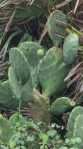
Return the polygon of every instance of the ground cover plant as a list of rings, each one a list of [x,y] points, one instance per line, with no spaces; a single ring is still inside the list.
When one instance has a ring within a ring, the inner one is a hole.
[[[82,29],[83,25],[82,16],[83,2],[79,1],[64,1],[52,0],[40,1],[40,2],[36,0],[32,1],[22,0],[24,1],[14,1],[10,0],[8,1],[0,1],[0,7],[2,11],[0,15],[1,20],[0,39],[0,49],[1,47],[0,56],[0,80],[0,108],[1,112],[0,119],[0,148],[3,149],[70,149],[82,149],[83,147],[83,82],[83,34]]]

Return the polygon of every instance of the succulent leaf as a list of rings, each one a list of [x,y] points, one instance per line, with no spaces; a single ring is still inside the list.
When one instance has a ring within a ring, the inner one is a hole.
[[[12,48],[10,51],[9,56],[11,65],[20,83],[21,85],[22,83],[22,85],[26,83],[29,77],[30,73],[30,68],[28,62],[26,58],[21,51],[17,48]]]
[[[71,99],[67,97],[59,97],[61,98],[57,98],[51,105],[51,110],[50,108],[51,113],[55,114],[56,115],[63,115],[66,111],[72,107],[71,103]],[[74,103],[73,105],[75,105]]]
[[[83,107],[79,106],[78,106],[74,108],[71,113],[68,120],[67,127],[67,135],[68,137],[72,137],[74,132],[74,127],[76,119],[79,115],[83,115]]]
[[[9,67],[9,69],[8,73],[10,85],[12,89],[12,91],[18,100],[19,99],[21,98],[21,87],[18,80],[16,75],[12,67]]]
[[[19,46],[19,50],[22,51],[28,62],[30,66],[31,75],[34,88],[35,87],[36,87],[38,83],[37,72],[37,67],[39,62],[42,58],[43,57],[38,55],[38,50],[41,49],[42,49],[42,53],[43,55],[45,51],[43,47],[37,43],[35,42],[28,41],[21,43]]]
[[[67,22],[66,20],[66,16],[65,15],[62,11],[57,10],[55,11],[52,13],[51,13],[50,17],[49,17],[47,22],[48,32],[50,36],[50,37],[52,40],[55,46],[58,46],[63,38],[65,34],[65,29],[60,25]]]
[[[65,39],[63,46],[63,54],[64,60],[67,64],[71,64],[73,61],[74,63],[74,61],[77,56],[79,43],[79,36],[75,33],[70,33]]]
[[[66,82],[65,84],[64,80],[66,76],[69,73],[70,69],[70,65],[68,68],[67,65],[63,62],[62,55],[62,50],[60,49],[56,49],[58,48],[54,47],[52,48],[46,52],[46,54],[40,62],[38,66],[38,75],[39,81],[42,87],[43,91],[43,93],[47,95],[48,96],[52,95],[54,93],[58,93],[64,89],[66,85]]]
[[[74,137],[75,138],[80,138],[82,143],[83,141],[83,115],[78,115],[75,122],[74,129],[74,135],[73,133]]]
[[[0,84],[0,105],[2,105],[2,106],[10,109],[13,108],[11,109],[16,109],[18,105],[18,102],[14,96],[12,92],[12,89],[11,89],[9,81],[8,80],[3,82]]]

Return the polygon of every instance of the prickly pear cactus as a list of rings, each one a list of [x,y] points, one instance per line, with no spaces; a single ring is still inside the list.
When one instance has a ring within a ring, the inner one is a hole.
[[[26,58],[21,51],[17,48],[14,48],[10,50],[9,57],[11,65],[18,79],[20,84],[24,85],[27,81],[29,77],[30,73],[30,68],[28,62]]]
[[[30,77],[27,82],[23,85],[21,89],[22,93],[21,95],[21,99],[23,102],[24,103],[28,104],[28,103],[33,101],[34,99],[33,90],[32,81]]]
[[[82,143],[83,141],[83,115],[78,115],[75,121],[74,130],[74,134],[72,135],[76,138],[80,138]]]
[[[74,132],[74,127],[76,119],[79,115],[83,115],[83,107],[79,106],[78,106],[74,108],[71,113],[68,120],[67,127],[67,135],[68,137],[72,137]]]
[[[55,93],[62,91],[65,88],[66,84],[64,81],[65,77],[66,77],[70,70],[70,65],[68,68],[67,65],[63,62],[62,57],[62,50],[55,47],[51,48],[50,50],[48,50],[46,54],[40,62],[38,66],[38,75],[39,81],[41,85],[43,90],[42,90],[44,94],[46,94],[48,96],[53,95],[51,94]]]
[[[75,33],[70,33],[65,39],[63,46],[63,54],[64,60],[67,64],[71,64],[75,59],[77,57],[79,42],[79,38],[77,34]]]
[[[38,83],[37,72],[37,67],[39,62],[42,58],[44,55],[45,51],[43,47],[37,43],[35,42],[27,41],[25,42],[20,44],[19,46],[19,50],[22,51],[28,62],[30,66],[31,75],[34,88],[35,87],[36,87]],[[38,50],[42,49],[41,50],[41,51]]]
[[[4,142],[8,142],[8,141],[10,138],[12,133],[11,128],[11,126],[8,120],[6,119],[0,114],[0,140]]]
[[[66,18],[65,14],[62,13],[64,12],[58,10],[54,11],[53,13],[51,13],[50,17],[49,17],[47,22],[48,32],[55,46],[58,46],[63,38],[65,34],[65,29],[60,25],[62,24],[63,26],[62,22],[65,23],[66,23]]]
[[[75,102],[73,101],[71,101],[71,99],[67,97],[62,97],[58,98],[52,103],[50,111],[52,112],[50,113],[52,113],[58,116],[58,115],[62,115],[69,109],[74,106],[75,106]]]
[[[21,97],[21,86],[15,73],[12,67],[9,67],[9,69],[8,73],[10,85],[12,89],[12,91],[17,99],[20,99]]]
[[[12,91],[14,95],[16,98],[17,99],[21,99],[21,100],[23,104],[27,103],[27,105],[29,101],[30,103],[33,99],[33,90],[32,81],[30,75],[26,83],[23,85],[20,84],[17,77],[16,76],[16,75],[12,67],[9,67],[9,73],[8,73],[10,85],[12,89]]]
[[[14,96],[12,92],[12,89],[11,89],[9,81],[7,81],[9,80],[5,81],[1,83],[0,84],[0,106],[2,106],[10,109],[13,108],[11,109],[16,109],[18,106],[18,102]]]

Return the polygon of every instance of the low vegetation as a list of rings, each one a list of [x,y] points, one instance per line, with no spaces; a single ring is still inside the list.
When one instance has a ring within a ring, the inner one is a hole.
[[[82,149],[83,147],[83,82],[83,37],[82,26],[83,28],[82,16],[83,2],[77,0],[77,2],[72,0],[64,1],[47,0],[38,2],[38,0],[28,1],[30,0],[16,1],[9,0],[7,1],[0,1],[0,9],[2,10],[0,14],[0,28],[0,49],[1,47],[0,56],[0,63],[0,106],[1,111],[0,118],[0,148],[3,149],[70,149]]]

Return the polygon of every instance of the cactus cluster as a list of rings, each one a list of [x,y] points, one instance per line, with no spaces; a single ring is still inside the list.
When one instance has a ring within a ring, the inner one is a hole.
[[[66,24],[66,16],[61,11],[57,10],[52,13],[48,19],[47,23],[48,31],[49,34],[54,44],[52,48],[47,51],[39,44],[36,42],[27,41],[22,43],[16,48],[12,48],[9,53],[10,66],[8,72],[8,80],[5,82],[0,83],[0,105],[2,105],[5,107],[10,108],[12,107],[17,108],[18,106],[19,100],[21,101],[22,105],[30,103],[32,104],[35,103],[43,108],[40,109],[44,110],[45,108],[42,104],[48,105],[48,102],[51,95],[59,93],[64,90],[66,86],[66,82],[64,80],[71,68],[70,62],[69,64],[66,59],[70,59],[66,57],[67,53],[70,58],[72,53],[72,58],[71,63],[73,62],[77,54],[77,50],[79,42],[79,37],[75,34],[74,33],[71,40],[70,36],[71,37],[69,34],[66,38],[64,42],[63,49],[57,47],[60,43],[62,39],[61,37],[65,36],[65,29],[62,28],[60,23],[63,22]],[[68,107],[70,103],[69,99],[63,99],[58,102],[62,102],[64,106],[62,109],[62,113],[65,112]],[[34,93],[34,89],[40,91],[41,88],[41,90],[42,96],[39,92],[39,96]],[[57,103],[57,99],[52,105],[52,106],[61,105],[61,103]],[[58,114],[58,110],[59,109],[55,108],[57,112],[53,111]],[[75,39],[75,42],[72,41]]]
[[[82,143],[83,141],[83,107],[79,106],[78,106],[74,108],[71,113],[68,120],[67,127],[67,137],[71,138],[72,137],[77,138],[77,137],[81,139]]]

